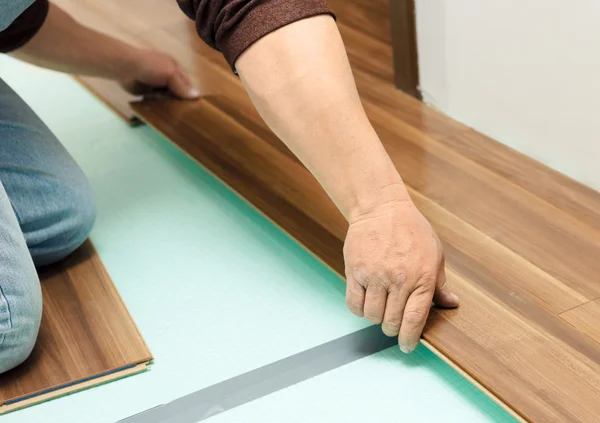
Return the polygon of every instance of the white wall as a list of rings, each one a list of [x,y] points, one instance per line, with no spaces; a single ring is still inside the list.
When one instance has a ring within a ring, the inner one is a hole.
[[[600,191],[600,0],[416,0],[417,26],[421,88],[426,101],[458,120]]]

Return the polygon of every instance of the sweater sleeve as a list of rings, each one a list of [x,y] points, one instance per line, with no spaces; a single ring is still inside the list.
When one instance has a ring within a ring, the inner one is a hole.
[[[178,0],[179,5],[186,15],[195,20],[198,34],[208,45],[222,52],[231,67],[235,71],[235,62],[242,52],[259,39],[281,27],[302,19],[323,14],[334,16],[328,7],[325,0]]]
[[[49,7],[48,0],[37,0],[24,11],[5,29],[0,34],[0,53],[6,53],[18,49],[27,43],[39,30],[42,26],[47,16]]]

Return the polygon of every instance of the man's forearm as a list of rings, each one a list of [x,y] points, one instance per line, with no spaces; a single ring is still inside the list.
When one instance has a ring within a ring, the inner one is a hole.
[[[10,55],[24,61],[43,67],[63,72],[117,79],[125,78],[133,65],[138,49],[125,43],[81,25],[56,5],[50,4],[48,15],[43,25],[36,35],[26,44],[17,50],[13,51]]]
[[[335,22],[330,16],[322,15],[292,23],[262,38],[243,53],[236,63],[236,67],[255,105],[268,125],[300,159],[320,182],[348,220],[353,215],[376,205],[375,203],[408,198],[400,177],[367,118],[360,102],[344,47]]]

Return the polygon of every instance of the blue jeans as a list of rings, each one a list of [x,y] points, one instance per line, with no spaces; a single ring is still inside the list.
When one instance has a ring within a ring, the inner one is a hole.
[[[24,361],[30,354],[36,341],[42,313],[42,299],[39,279],[35,267],[53,263],[67,256],[85,241],[93,225],[96,211],[90,187],[82,171],[52,133],[15,92],[0,79],[0,374]]]

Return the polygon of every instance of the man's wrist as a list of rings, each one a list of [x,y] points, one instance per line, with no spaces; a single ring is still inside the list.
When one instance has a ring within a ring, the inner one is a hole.
[[[413,203],[401,179],[397,180],[399,181],[374,188],[360,196],[350,209],[348,213],[348,220],[351,224],[354,221],[362,219],[375,211],[380,207],[390,203],[401,202]]]
[[[115,56],[112,61],[113,67],[110,78],[117,81],[126,81],[134,78],[143,56],[143,50],[139,48],[122,43],[119,47],[121,47],[113,51]]]

